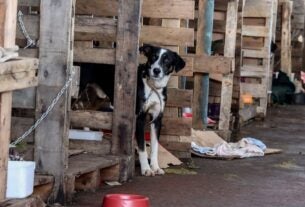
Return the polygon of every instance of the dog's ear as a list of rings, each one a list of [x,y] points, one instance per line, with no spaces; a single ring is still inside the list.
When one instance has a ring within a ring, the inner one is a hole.
[[[175,61],[174,66],[175,72],[179,72],[181,70],[185,67],[185,61],[176,53],[174,53],[175,57]]]
[[[152,54],[153,48],[153,46],[148,44],[144,44],[143,46],[139,48],[140,53],[144,54],[147,58],[148,57]]]

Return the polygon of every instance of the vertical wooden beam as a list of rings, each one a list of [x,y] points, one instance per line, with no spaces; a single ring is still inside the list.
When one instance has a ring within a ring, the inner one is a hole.
[[[289,1],[282,3],[282,21],[281,40],[281,70],[286,73],[290,78],[291,70],[291,22],[292,8],[293,2]]]
[[[72,47],[73,49],[73,19],[74,11],[73,0],[64,0],[66,1],[54,0],[50,1],[46,0],[42,0],[40,8],[41,13],[40,26],[40,47],[39,56],[40,62],[38,75],[40,84],[37,88],[36,101],[36,118],[40,117],[66,82],[67,75],[70,71],[72,66],[73,60]],[[65,199],[64,190],[64,173],[68,163],[68,135],[69,123],[68,108],[69,110],[68,91],[61,98],[53,110],[35,131],[35,158],[38,171],[54,175],[55,181],[53,191],[49,199],[50,203],[58,202],[63,204]]]
[[[112,131],[113,131],[112,146],[111,152],[114,154],[122,155],[123,160],[121,161],[120,178],[121,181],[126,181],[134,175],[134,144],[135,124],[136,118],[135,114],[137,79],[138,57],[140,22],[142,0],[119,0],[118,24],[117,31],[117,37],[115,78],[114,101],[113,126]]]
[[[212,35],[213,26],[214,6],[214,0],[199,0],[198,13],[198,22],[197,37],[196,54],[201,55],[205,54],[206,55],[211,55]],[[203,129],[207,124],[208,107],[209,89],[209,74],[194,74],[194,86],[193,105],[192,109],[193,119],[193,129]]]
[[[234,61],[235,55],[236,39],[237,29],[238,7],[238,0],[234,0],[228,2],[226,18],[226,26],[225,39],[224,52],[224,56],[233,58],[232,65],[232,73],[223,76],[222,83],[221,96],[221,100],[219,128],[221,130],[229,130],[230,126],[231,110],[233,90],[233,79],[235,67],[235,59]]]
[[[8,153],[10,140],[11,120],[12,93],[13,92],[6,92],[4,93],[0,93],[0,202],[5,199],[6,193],[7,171]],[[18,0],[0,0],[0,47],[10,48],[15,45],[16,27],[17,2]]]

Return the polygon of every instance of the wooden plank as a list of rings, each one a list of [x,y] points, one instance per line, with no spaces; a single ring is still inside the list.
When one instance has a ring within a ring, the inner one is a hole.
[[[245,83],[241,83],[241,94],[243,94],[250,93],[253,97],[260,98],[265,98],[266,96],[267,91],[267,87],[265,85],[257,84]]]
[[[266,68],[265,66],[251,65],[242,65],[241,67],[241,71],[256,72],[263,72],[267,69]]]
[[[106,129],[110,130],[112,127],[112,112],[107,112],[89,111],[71,111],[70,116],[71,122],[71,126],[74,127],[87,127],[97,129]]]
[[[115,49],[110,49],[90,48],[85,48],[76,46],[75,48],[74,46],[74,60],[75,62],[88,63],[110,64],[115,64]]]
[[[98,17],[86,17],[80,16],[75,18],[75,35],[74,40],[93,40],[106,41],[110,41],[114,42],[116,39],[117,20],[108,18]]]
[[[42,1],[40,9],[41,13],[40,30],[40,46],[39,50],[40,68],[39,79],[40,83],[37,88],[36,103],[36,118],[39,118],[60,90],[66,81],[67,75],[72,68],[73,59],[72,55],[73,43],[74,9],[73,0],[68,0],[55,3],[52,1]],[[64,191],[64,177],[65,169],[68,164],[68,133],[69,125],[68,112],[70,105],[68,95],[64,95],[59,101],[57,105],[49,116],[35,131],[35,148],[36,170],[39,172],[45,172],[54,176],[55,181],[53,191],[49,199],[50,204],[55,202],[64,203],[65,198]],[[61,29],[58,30],[59,23]]]
[[[227,74],[231,72],[232,72],[232,59],[231,57],[215,56],[208,56],[202,55],[204,56],[196,56],[194,60],[194,67],[193,72],[196,73],[214,73]]]
[[[140,40],[141,43],[146,43],[162,45],[169,45],[188,46],[194,46],[194,30],[190,28],[172,28],[168,27],[150,26],[142,26]]]
[[[157,18],[177,18],[194,19],[194,15],[195,1],[193,0],[170,0],[165,2],[161,0],[144,0],[143,3],[142,12],[144,17]],[[102,0],[104,1],[94,0],[89,1],[83,0],[78,0],[76,6],[76,14],[88,14],[96,16],[118,16],[118,0]]]
[[[174,19],[194,19],[195,9],[195,1],[193,0],[169,0],[165,2],[162,0],[145,0],[143,1],[142,12],[142,16],[145,17],[155,18]]]
[[[37,86],[38,84],[38,80],[35,69],[34,71],[33,69],[32,71],[22,72],[12,74],[2,75],[0,77],[1,86],[0,91],[1,92],[11,91],[25,88]]]
[[[247,36],[261,37],[265,37],[269,35],[269,29],[268,27],[260,26],[253,26],[243,25],[242,31],[242,35]]]
[[[241,50],[242,54],[243,57],[258,58],[269,58],[270,56],[270,52],[269,52],[265,50],[255,50],[243,49]]]
[[[18,0],[18,6],[28,6],[39,7],[40,5],[40,0]]]
[[[290,2],[284,2],[282,5],[282,16],[281,35],[281,70],[290,76],[292,68],[291,65],[291,24],[292,12],[292,8],[293,2],[289,1]]]
[[[73,156],[69,158],[69,167],[66,171],[66,176],[77,176],[94,171],[98,169],[101,169],[109,167],[115,165],[119,163],[119,161],[118,157],[112,156],[106,156],[87,154],[83,154],[79,155]]]
[[[164,117],[162,121],[162,125],[161,132],[162,135],[169,135],[186,136],[190,136],[191,134],[191,130],[190,130],[192,126],[192,119],[186,118],[176,118]]]
[[[167,95],[168,93],[168,98],[166,104],[166,106],[179,107],[190,107],[192,106],[192,102],[193,92],[192,90],[185,90],[174,88],[168,88]]]
[[[23,49],[18,51],[19,55],[19,56],[24,57],[34,58],[38,58],[39,54],[39,49],[37,48],[26,48],[28,49]]]
[[[10,136],[11,124],[12,92],[5,92],[0,94],[0,203],[5,199],[6,195],[7,171],[7,166],[9,150]],[[15,46],[16,26],[17,1],[18,0],[0,0],[0,47],[10,48]],[[0,85],[3,85],[2,81]]]
[[[19,58],[12,61],[8,61],[0,64],[0,77],[3,75],[13,74],[16,73],[29,71],[38,69],[38,63],[39,63],[38,59],[34,58]]]
[[[122,166],[120,174],[121,181],[126,181],[134,175],[134,146],[135,124],[136,118],[135,113],[137,76],[139,39],[140,33],[140,21],[142,0],[119,0],[119,8],[117,36],[115,71],[115,81],[116,85],[114,91],[114,109],[112,129],[113,134],[112,145],[112,154],[123,154],[127,158],[122,160]]]
[[[270,10],[272,6],[272,0],[254,0],[256,1],[247,0],[244,7],[243,14],[244,17],[271,17],[272,15],[270,12]]]
[[[240,73],[241,77],[255,77],[262,78],[266,76],[266,75],[265,71],[241,71]]]
[[[234,72],[235,68],[235,62],[236,38],[237,32],[238,12],[238,8],[239,0],[235,0],[228,3],[226,23],[226,36],[224,50],[224,56],[227,57],[234,58],[231,62],[232,71]],[[222,80],[221,99],[219,127],[219,130],[223,130],[228,131],[230,128],[231,114],[231,110],[233,90],[233,80],[234,74],[233,73],[226,75],[224,75]]]
[[[83,0],[77,0],[75,11],[76,9],[76,14],[86,15],[101,16],[117,16],[118,14],[118,0],[102,0],[104,1],[96,0],[89,0],[91,1]]]
[[[4,200],[5,198],[6,193],[7,171],[7,167],[8,155],[10,139],[11,111],[12,98],[12,94],[13,93],[10,92],[6,93],[1,93],[0,96],[0,144],[1,142],[0,149],[0,202]]]

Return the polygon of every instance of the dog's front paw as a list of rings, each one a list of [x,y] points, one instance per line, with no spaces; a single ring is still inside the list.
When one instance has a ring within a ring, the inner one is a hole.
[[[164,175],[165,174],[164,170],[161,169],[161,168],[157,168],[153,170],[154,174],[157,175]]]
[[[150,176],[155,176],[155,175],[154,171],[149,168],[147,169],[142,169],[141,172],[143,176],[152,177]]]

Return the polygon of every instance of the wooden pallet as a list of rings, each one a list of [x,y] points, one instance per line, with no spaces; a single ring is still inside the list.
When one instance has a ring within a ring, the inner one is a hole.
[[[119,179],[119,161],[118,157],[110,156],[101,156],[90,154],[83,154],[79,155],[73,156],[69,158],[69,166],[65,174],[65,191],[66,199],[68,202],[72,200],[72,196],[76,191],[85,190],[95,190],[100,186],[102,181],[110,181],[108,180],[114,181]]]
[[[260,0],[256,1],[246,0],[243,12],[242,26],[241,37],[242,41],[241,50],[241,76],[245,81],[241,83],[241,95],[246,94],[250,94],[259,102],[257,106],[257,112],[266,115],[268,99],[268,90],[270,90],[270,76],[272,72],[271,65],[271,58],[270,49],[271,41],[273,38],[274,28],[274,8],[276,5],[274,0]]]

